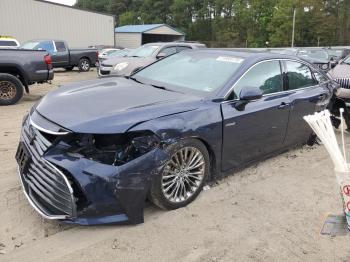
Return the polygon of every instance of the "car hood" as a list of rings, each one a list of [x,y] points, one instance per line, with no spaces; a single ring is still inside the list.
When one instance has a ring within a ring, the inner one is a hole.
[[[136,70],[148,65],[156,61],[156,58],[150,57],[143,58],[139,57],[114,57],[116,58],[111,58],[103,62],[103,65],[111,66],[115,67],[114,66],[121,63],[127,63],[127,66],[125,67],[121,70],[116,70],[112,69],[111,74],[115,75],[124,76],[128,76]]]
[[[350,65],[344,64],[338,64],[338,65],[333,68],[333,69],[328,72],[330,76],[334,79],[341,78],[350,78]]]
[[[164,116],[197,109],[202,98],[195,96],[159,89],[152,86],[138,83],[132,80],[115,77],[104,79],[81,82],[62,87],[46,95],[41,101],[36,108],[38,113],[49,120],[69,130],[80,133],[110,134],[115,133],[122,133],[139,123]]]

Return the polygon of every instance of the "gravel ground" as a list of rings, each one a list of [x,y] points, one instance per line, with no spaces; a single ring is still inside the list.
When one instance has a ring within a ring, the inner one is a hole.
[[[0,237],[0,261],[129,261],[350,261],[349,235],[332,237],[319,234],[328,213],[341,214],[342,210],[341,203],[333,172],[333,166],[324,148],[320,146],[298,148],[250,167],[221,180],[214,186],[200,194],[197,200],[185,208],[167,212],[150,205],[145,209],[145,223],[134,226],[108,226],[84,227],[67,225],[43,219],[32,209],[23,195],[17,175],[14,157],[18,141],[22,117],[37,100],[48,92],[66,83],[97,78],[95,71],[86,73],[58,71],[52,84],[45,84],[31,87],[31,94],[26,96],[17,105],[0,108]],[[350,146],[350,135],[346,135],[346,141]]]

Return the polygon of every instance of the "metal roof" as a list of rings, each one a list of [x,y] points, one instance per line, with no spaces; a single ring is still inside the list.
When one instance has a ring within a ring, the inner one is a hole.
[[[118,33],[143,33],[159,27],[164,26],[169,28],[175,31],[184,35],[184,33],[166,24],[144,24],[142,25],[128,25],[115,28],[115,32]]]

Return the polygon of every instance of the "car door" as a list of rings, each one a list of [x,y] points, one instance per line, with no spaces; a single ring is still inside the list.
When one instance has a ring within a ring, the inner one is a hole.
[[[286,144],[293,144],[306,142],[312,131],[303,118],[306,115],[312,114],[316,111],[322,110],[326,107],[329,100],[330,92],[327,82],[323,82],[319,83],[312,73],[312,69],[308,65],[298,61],[293,61],[288,60],[284,61],[287,83],[287,88],[290,92],[291,105],[291,109],[286,140]]]
[[[230,95],[229,100],[222,103],[223,127],[222,167],[223,171],[236,167],[270,153],[282,147],[285,137],[289,114],[289,106],[290,102],[288,92],[284,92],[284,86],[280,60],[273,60],[258,63],[252,67],[236,82]],[[243,108],[239,106],[243,102],[238,99],[241,90],[250,87],[259,87],[263,92],[263,98],[248,102]]]
[[[69,66],[69,53],[65,44],[63,41],[55,41],[56,52],[52,55],[52,61],[54,66],[58,67]]]

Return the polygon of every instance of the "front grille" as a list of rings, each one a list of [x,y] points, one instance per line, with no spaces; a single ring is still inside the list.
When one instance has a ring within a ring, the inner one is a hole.
[[[55,166],[43,158],[44,153],[49,149],[52,144],[45,136],[45,132],[39,130],[30,124],[30,120],[28,118],[22,128],[21,141],[16,156],[20,171],[20,175],[25,192],[32,203],[38,211],[48,218],[63,218],[74,217],[76,209],[74,199],[73,192],[68,180],[62,172]]]
[[[333,80],[335,81],[343,88],[345,88],[350,89],[350,78],[338,78]]]

